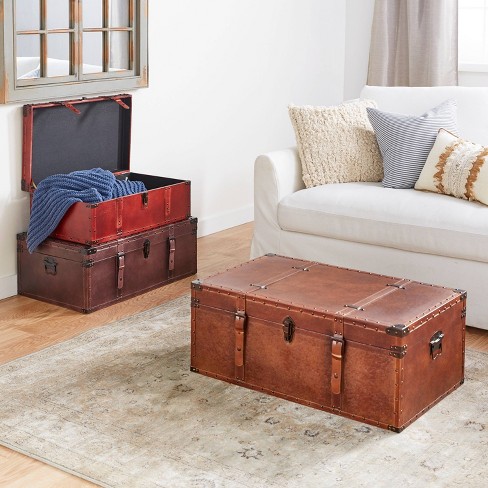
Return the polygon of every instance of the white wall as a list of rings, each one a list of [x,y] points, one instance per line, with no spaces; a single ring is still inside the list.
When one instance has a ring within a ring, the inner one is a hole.
[[[344,99],[350,99],[357,98],[362,87],[366,84],[369,58],[370,39],[375,0],[346,0],[346,11],[345,50]]]
[[[334,0],[179,0],[177,1],[150,1],[150,88],[135,91],[133,103],[132,170],[140,172],[192,180],[192,213],[200,219],[200,234],[209,234],[253,219],[253,165],[256,155],[270,150],[294,145],[295,141],[287,113],[287,104],[333,104],[343,99],[345,38],[345,2]],[[16,294],[16,233],[27,229],[28,219],[28,199],[20,190],[21,168],[21,106],[0,106],[0,145],[3,162],[3,176],[0,180],[0,218],[2,233],[0,241],[0,298]]]
[[[152,2],[150,14],[150,89],[137,92],[134,99],[133,168],[151,173],[192,179],[193,213],[200,218],[201,233],[206,234],[252,219],[252,176],[254,160],[258,153],[295,144],[287,112],[288,103],[326,104],[342,100],[345,12],[343,2],[316,0],[223,0],[199,1],[181,0],[177,2]]]

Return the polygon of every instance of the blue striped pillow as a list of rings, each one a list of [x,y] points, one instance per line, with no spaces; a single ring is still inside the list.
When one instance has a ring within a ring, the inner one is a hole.
[[[404,115],[384,112],[374,108],[367,108],[368,117],[374,130],[383,160],[384,176],[382,182],[384,187],[395,188],[413,188],[424,166],[428,156],[434,144],[438,131],[442,128],[457,134],[457,107],[455,99],[449,99],[420,116]]]

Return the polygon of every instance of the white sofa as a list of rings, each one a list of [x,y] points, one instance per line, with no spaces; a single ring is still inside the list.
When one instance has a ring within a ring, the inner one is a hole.
[[[380,183],[353,183],[331,184],[305,189],[301,176],[301,164],[295,147],[258,156],[255,165],[255,228],[250,256],[255,257],[267,253],[275,253],[456,288],[468,290],[467,325],[488,329],[488,206],[443,195],[409,189],[384,189]],[[437,87],[421,88],[365,86],[360,97],[375,100],[381,110],[400,113],[419,115],[448,98],[457,99],[459,136],[488,146],[488,88],[460,87]]]

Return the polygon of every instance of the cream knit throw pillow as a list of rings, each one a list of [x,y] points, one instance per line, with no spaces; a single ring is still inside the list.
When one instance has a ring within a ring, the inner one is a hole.
[[[382,159],[374,132],[367,115],[366,107],[376,108],[376,103],[371,100],[354,100],[335,107],[289,106],[289,115],[295,131],[297,146],[302,166],[302,177],[307,188],[330,183],[339,183],[363,181],[377,182],[382,180],[383,174]]]

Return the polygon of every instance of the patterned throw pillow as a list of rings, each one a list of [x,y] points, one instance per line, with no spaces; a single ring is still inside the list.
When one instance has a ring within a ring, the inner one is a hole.
[[[436,192],[468,200],[475,200],[488,206],[488,148],[459,138],[442,128],[438,133],[436,140],[418,180],[415,185],[415,189]]]
[[[335,107],[289,106],[289,115],[295,131],[297,146],[302,166],[302,177],[307,188],[330,183],[338,183],[364,181],[381,181],[383,173],[381,157],[374,133],[366,113],[366,107],[376,107],[375,102],[368,100],[354,100]]]
[[[388,113],[372,108],[367,109],[369,119],[374,129],[383,159],[383,167],[384,171],[383,186],[391,188],[413,188],[418,178],[436,138],[437,133],[440,128],[444,128],[453,132],[457,132],[457,107],[455,99],[449,99],[420,116],[414,116]]]

